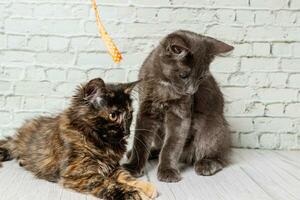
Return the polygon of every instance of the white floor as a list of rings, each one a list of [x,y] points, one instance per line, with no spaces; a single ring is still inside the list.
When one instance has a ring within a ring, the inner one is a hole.
[[[247,150],[233,149],[232,164],[228,167],[214,176],[208,177],[197,176],[191,167],[183,169],[183,179],[180,183],[168,184],[159,182],[156,177],[156,163],[152,162],[147,165],[147,175],[142,179],[147,179],[156,184],[160,194],[158,200],[300,200],[300,151],[274,151],[252,150]],[[3,168],[0,168],[0,200],[95,200],[96,198],[77,193],[61,188],[59,185],[34,178],[30,173],[20,168],[15,161],[5,162]]]

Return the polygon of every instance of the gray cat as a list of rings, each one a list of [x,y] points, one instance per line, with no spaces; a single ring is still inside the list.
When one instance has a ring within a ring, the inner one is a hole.
[[[165,182],[176,182],[182,179],[178,167],[178,161],[194,164],[194,168],[197,174],[206,176],[214,174],[222,169],[226,163],[226,158],[230,148],[230,136],[228,126],[223,114],[224,101],[223,96],[215,80],[209,70],[209,66],[216,55],[231,51],[233,47],[218,40],[188,31],[180,30],[167,35],[151,53],[145,61],[140,70],[139,79],[143,80],[139,89],[139,110],[137,118],[134,144],[133,149],[128,155],[130,160],[123,166],[135,176],[139,176],[143,175],[143,170],[147,160],[154,158],[159,156],[158,179]]]

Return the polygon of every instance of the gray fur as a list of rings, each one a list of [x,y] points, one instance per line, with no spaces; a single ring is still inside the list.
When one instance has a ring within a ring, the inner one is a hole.
[[[215,80],[209,70],[209,66],[216,55],[230,51],[233,47],[215,39],[197,34],[192,32],[180,30],[170,34],[161,41],[157,48],[154,49],[145,61],[140,70],[139,77],[144,81],[140,84],[139,93],[140,106],[137,119],[134,144],[133,149],[129,155],[129,161],[123,166],[135,176],[141,176],[146,162],[149,158],[153,158],[159,154],[158,179],[167,182],[178,182],[181,178],[178,166],[178,161],[194,164],[196,173],[200,175],[211,175],[221,170],[225,164],[227,154],[230,148],[230,136],[228,126],[223,114],[224,101],[223,96]],[[152,152],[149,154],[150,147]]]

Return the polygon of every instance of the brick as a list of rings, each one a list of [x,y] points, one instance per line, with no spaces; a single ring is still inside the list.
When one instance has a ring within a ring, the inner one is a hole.
[[[254,19],[255,13],[251,11],[247,10],[237,10],[236,13],[236,22],[242,24],[254,24]]]
[[[277,149],[279,146],[279,136],[276,134],[269,133],[266,133],[262,134],[259,138],[259,142],[260,148],[267,149]]]
[[[285,26],[290,25],[294,25],[296,22],[297,16],[295,12],[287,11],[278,11],[276,14],[275,22],[276,24]]]
[[[26,97],[23,102],[23,109],[26,110],[42,110],[43,108],[44,103],[44,99],[41,97]]]
[[[34,55],[35,56],[33,52],[21,51],[15,51],[11,50],[7,51],[2,51],[1,55],[0,53],[0,58],[1,62],[11,62],[28,63],[32,63],[36,60],[35,59]]]
[[[227,119],[230,126],[230,130],[236,132],[252,132],[254,129],[253,124],[253,120],[250,118],[238,118],[228,117]]]
[[[222,89],[225,99],[225,100],[229,101],[233,101],[244,100],[252,99],[252,98],[255,93],[255,91],[254,90],[250,88],[236,87],[223,87]]]
[[[291,56],[292,52],[291,44],[287,43],[276,43],[272,45],[272,53],[274,56],[281,57],[287,57]]]
[[[7,42],[8,48],[13,49],[22,49],[26,47],[26,38],[25,36],[15,35],[8,35],[7,38]]]
[[[287,8],[288,6],[288,1],[286,0],[263,0],[265,1],[257,0],[251,0],[251,7],[258,8],[276,9],[283,8]]]
[[[0,114],[1,126],[6,126],[10,124],[12,120],[12,118],[10,112],[4,111],[0,111]]]
[[[0,34],[0,50],[2,48],[6,48],[7,46],[7,39],[6,35],[4,35]]]
[[[290,103],[292,104],[288,104],[286,107],[285,112],[286,116],[293,117],[300,117],[300,103]]]
[[[105,64],[107,66],[112,66],[113,63],[111,58],[109,54],[105,53],[81,53],[78,55],[77,64],[80,65],[93,65],[100,66]]]
[[[257,10],[259,11],[255,11],[255,24],[260,25],[266,25],[273,24],[275,20],[275,17],[274,12],[261,10]]]
[[[242,146],[246,148],[257,148],[259,147],[258,140],[258,135],[254,133],[250,133],[246,134],[240,134],[241,147]]]
[[[79,20],[69,19],[62,19],[58,20],[45,20],[41,21],[43,22],[42,28],[43,26],[43,32],[41,33],[52,34],[56,34],[71,35],[75,35],[82,34],[83,31]],[[96,24],[93,25],[96,27]]]
[[[240,133],[231,133],[230,137],[231,135],[231,146],[237,148],[243,147],[241,146],[240,137]]]
[[[214,5],[219,6],[229,6],[244,7],[248,7],[248,0],[237,0],[233,1],[229,0],[214,0]]]
[[[274,58],[242,58],[241,63],[241,71],[263,71],[267,72],[274,71],[278,71],[279,69],[279,60]]]
[[[74,17],[83,18],[87,18],[89,17],[89,13],[90,9],[91,9],[89,5],[73,5],[72,8],[71,13],[72,11],[72,16]]]
[[[293,45],[292,43],[292,49],[294,58],[295,57],[300,57],[300,43],[294,43]]]
[[[250,74],[246,72],[247,73],[243,72],[239,72],[237,73],[229,74],[229,76],[228,81],[230,86],[248,86],[249,84],[249,79],[251,75]]]
[[[127,75],[127,81],[129,82],[138,80],[138,70],[130,70]]]
[[[33,12],[32,5],[24,3],[18,3],[16,2],[12,4],[11,5],[8,10],[9,10],[11,18],[12,17],[32,17]]]
[[[53,92],[52,85],[48,82],[40,82],[28,81],[24,82],[16,82],[15,85],[15,94],[20,95],[51,95]]]
[[[288,87],[295,88],[299,88],[300,84],[300,74],[291,74],[288,80]]]
[[[19,18],[18,19],[14,18],[9,19],[5,20],[5,22],[4,27],[6,32],[13,33],[21,33],[26,34],[24,33],[36,34],[40,34],[42,31],[41,27],[43,27],[44,22],[40,20],[31,19],[27,19]]]
[[[154,6],[152,5],[166,6],[170,5],[170,2],[167,0],[154,0],[150,2],[151,1],[145,0],[131,0],[131,3],[134,5],[147,5]]]
[[[30,67],[26,68],[25,79],[26,80],[34,80],[38,81],[45,80],[46,77],[45,72],[43,67],[39,67],[38,66],[34,67]]]
[[[64,105],[64,98],[56,98],[46,97],[44,100],[44,109],[52,113],[53,113],[57,112],[62,111],[65,106]]]
[[[284,112],[285,106],[283,103],[273,103],[275,104],[270,104],[266,105],[265,114],[267,116],[276,117],[280,117],[284,116]]]
[[[300,59],[282,59],[281,67],[283,71],[292,72],[300,72]]]
[[[62,97],[71,97],[74,93],[75,89],[78,84],[74,83],[62,83],[58,85],[57,85],[55,89],[54,89],[56,92],[57,96]]]
[[[80,70],[70,69],[69,71],[68,69],[67,76],[67,81],[76,82],[82,82],[86,81],[87,77],[85,73],[86,72],[84,72]]]
[[[157,21],[158,19],[157,20],[157,15],[160,10],[158,10],[154,8],[136,8],[136,17],[138,22],[142,22]]]
[[[296,146],[297,136],[296,134],[280,134],[280,149],[292,149]]]
[[[286,30],[282,27],[275,27],[271,26],[265,27],[258,26],[260,27],[249,27],[247,30],[245,38],[246,41],[264,41],[262,42],[269,41],[285,41],[286,39]],[[290,34],[292,34],[291,32]]]
[[[295,129],[293,125],[293,121],[291,119],[283,118],[275,118],[262,117],[258,118],[255,118],[254,121],[254,127],[256,131],[261,132],[275,132],[273,133],[280,132],[293,132]]]
[[[233,101],[235,102],[228,103],[226,104],[225,113],[227,115],[232,117],[233,116],[263,116],[265,107],[264,104],[257,102],[238,101]]]
[[[0,91],[3,95],[3,93],[7,93],[11,91],[12,87],[12,86],[11,82],[5,81],[0,81]]]
[[[299,26],[295,27],[287,27],[286,30],[286,39],[284,40],[289,41],[299,41],[300,39],[300,38],[299,34],[300,30]]]
[[[222,86],[230,86],[230,84],[228,82],[230,75],[230,73],[224,73],[214,72],[212,73],[214,77],[218,84],[220,84]]]
[[[33,36],[29,38],[28,37],[27,46],[28,48],[33,50],[38,51],[46,50],[47,48],[47,37],[45,36],[46,37],[40,36]]]
[[[210,36],[225,40],[240,41],[243,39],[244,35],[244,31],[243,29],[239,27],[235,27],[220,25],[214,25],[216,26],[209,27],[207,31],[207,34]]]
[[[268,43],[253,43],[253,55],[258,56],[269,56],[270,54],[270,44]]]
[[[37,53],[36,58],[37,63],[46,64],[73,64],[75,59],[75,55],[73,53],[69,53],[51,52],[46,52],[44,53]]]
[[[296,0],[292,0],[290,6],[290,8],[300,8],[300,2]]]
[[[23,78],[24,74],[24,69],[20,68],[10,67],[2,67],[4,68],[0,68],[0,79],[3,80],[7,80],[11,81],[14,80],[19,80]]]
[[[66,80],[66,74],[65,70],[61,69],[48,69],[47,71],[46,69],[46,74],[47,80],[55,82],[58,81],[62,81]]]
[[[14,118],[13,123],[15,127],[19,127],[23,124],[24,124],[26,120],[29,120],[41,115],[42,114],[44,113],[37,111],[22,111],[14,113]]]
[[[58,5],[52,4],[36,4],[36,5],[33,10],[33,13],[34,17],[41,18],[64,18],[69,16],[70,18],[72,15],[70,6],[61,4],[56,4]]]
[[[0,96],[0,107],[3,108],[4,108],[5,102],[5,96],[1,95]]]
[[[239,59],[235,58],[225,57],[220,57],[216,59],[215,59],[211,65],[210,67],[211,71],[216,72],[236,72],[238,69]]]
[[[296,101],[298,93],[297,90],[291,89],[286,89],[268,88],[262,88],[256,90],[257,95],[257,99],[266,102],[285,102]]]
[[[88,71],[87,74],[88,80],[89,80],[100,77],[101,78],[103,79],[105,75],[105,70],[103,69],[92,69]]]
[[[273,87],[282,88],[286,87],[286,85],[288,78],[288,74],[286,73],[269,73],[268,76],[268,82],[267,86],[269,87]]]
[[[10,110],[20,110],[21,108],[22,97],[20,96],[16,96],[10,95],[12,96],[7,96],[5,100],[5,104],[4,108]]]
[[[249,56],[253,55],[252,52],[252,45],[248,43],[242,43],[240,44],[234,44],[233,47],[234,45],[234,50],[232,51],[232,55],[235,56]]]
[[[227,10],[219,9],[216,13],[216,17],[217,17],[219,22],[226,23],[232,23],[235,19],[236,15],[234,11],[235,10]]]
[[[201,6],[206,5],[211,5],[215,2],[208,0],[200,0],[196,1],[192,0],[172,0],[173,5],[192,5],[190,4],[195,5]]]
[[[125,82],[126,80],[126,73],[124,69],[112,69],[107,71],[106,70],[105,76],[105,80],[108,82]]]
[[[48,42],[48,47],[50,51],[63,51],[67,50],[69,44],[69,40],[65,38],[55,37],[49,37]]]

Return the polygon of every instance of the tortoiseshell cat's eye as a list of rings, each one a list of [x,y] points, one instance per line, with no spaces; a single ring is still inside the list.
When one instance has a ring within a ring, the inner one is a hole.
[[[110,113],[109,115],[109,119],[113,122],[117,121],[118,117],[119,116],[115,113]]]

